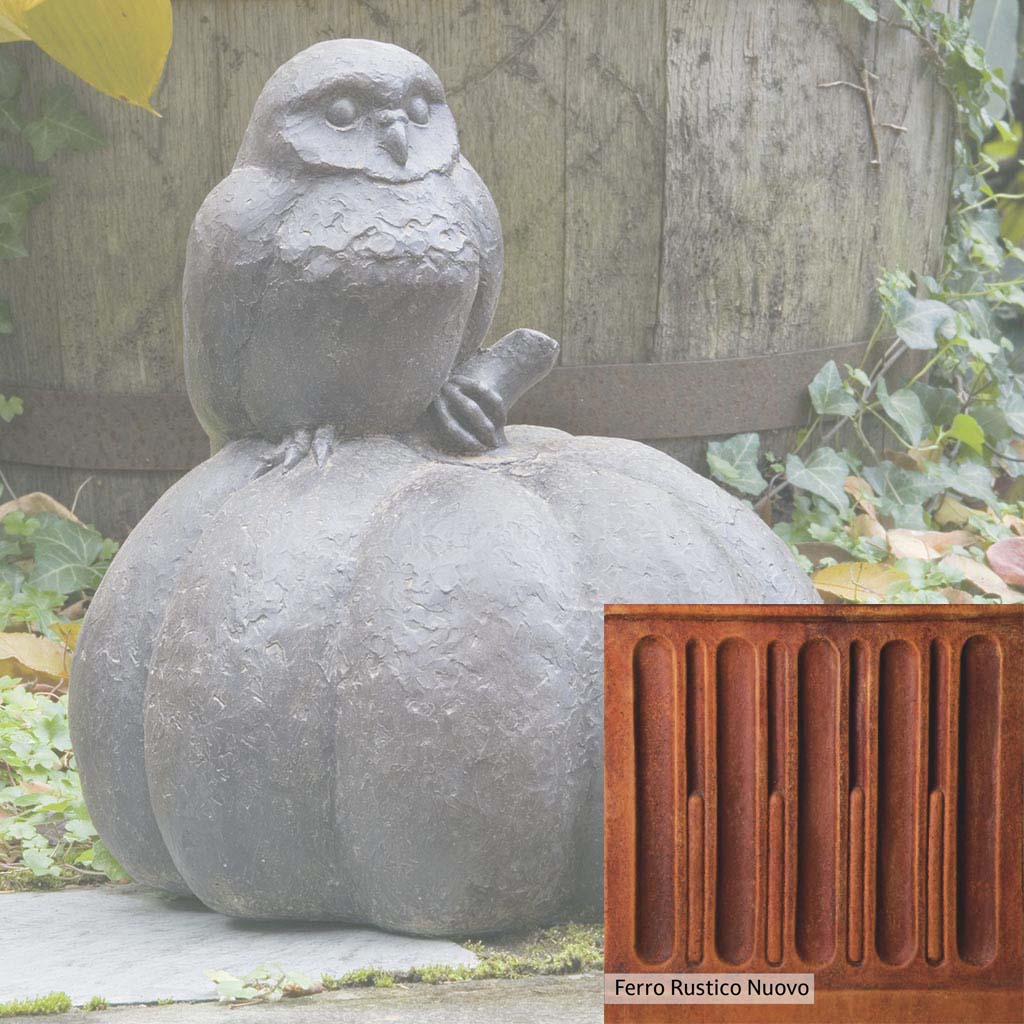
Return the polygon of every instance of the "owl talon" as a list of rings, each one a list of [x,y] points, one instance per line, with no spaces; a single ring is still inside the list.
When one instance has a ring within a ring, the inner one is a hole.
[[[282,468],[286,472],[295,466],[310,453],[312,436],[309,430],[301,429],[284,442],[284,450],[282,460]]]
[[[442,392],[448,403],[449,409],[460,425],[469,432],[486,448],[490,449],[498,446],[503,440],[501,429],[503,422],[503,414],[499,420],[492,411],[494,407],[488,398],[483,397],[482,390],[472,382],[455,379],[443,385]],[[500,398],[497,406],[500,410]]]
[[[323,466],[332,453],[335,440],[334,427],[329,424],[318,428],[313,436],[312,445],[312,452],[315,463],[319,467]]]
[[[285,473],[293,468],[312,452],[318,465],[322,464],[320,456],[324,451],[322,439],[319,449],[313,447],[323,432],[330,431],[327,449],[328,454],[333,440],[333,428],[318,428],[316,437],[307,429],[301,428],[291,435],[284,438],[280,444],[265,458],[253,477],[259,477],[280,466]]]
[[[443,392],[432,404],[428,412],[431,427],[441,447],[447,450],[462,454],[480,454],[487,450],[487,446],[465,427],[455,415],[449,406],[449,396]]]
[[[430,417],[434,433],[438,436],[441,447],[464,454],[478,454],[498,447],[505,442],[503,431],[505,415],[502,399],[489,388],[467,378],[454,377],[443,386],[440,394],[430,408]]]

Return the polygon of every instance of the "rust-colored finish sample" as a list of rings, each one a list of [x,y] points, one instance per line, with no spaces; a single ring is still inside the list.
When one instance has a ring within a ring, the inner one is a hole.
[[[1024,744],[1024,606],[607,606],[605,613],[606,972],[615,973],[815,973],[816,1005],[608,1005],[605,1021],[788,1021],[1024,1021],[1024,907],[1022,903]]]

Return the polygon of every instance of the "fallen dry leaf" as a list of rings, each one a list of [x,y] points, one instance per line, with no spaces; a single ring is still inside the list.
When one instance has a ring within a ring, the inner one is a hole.
[[[849,558],[850,553],[838,545],[826,542],[812,542],[799,543],[796,547],[799,553],[810,560],[813,565],[817,565],[825,558],[830,558],[837,561]]]
[[[889,586],[894,583],[903,582],[908,578],[906,574],[888,565],[868,562],[845,562],[818,570],[811,578],[815,586],[821,593],[858,603],[881,603],[885,600]]]
[[[1024,518],[1009,514],[1002,516],[1002,523],[1009,528],[1016,534],[1020,536],[1024,536]]]
[[[872,516],[865,513],[858,513],[851,522],[850,533],[854,536],[880,542],[880,546],[886,546],[886,529]]]
[[[82,626],[82,620],[56,623],[49,628],[58,635],[69,650],[73,651],[76,647]]]
[[[66,683],[69,669],[69,661],[64,643],[29,633],[0,633],[0,673],[49,684],[58,688]]]
[[[1005,583],[1018,586],[1024,585],[1024,537],[1015,537],[1001,540],[991,545],[986,552],[986,558],[992,569]]]
[[[870,499],[876,495],[868,481],[856,476],[848,476],[844,483],[844,491],[869,514],[873,517],[877,515],[876,508]]]
[[[926,463],[931,460],[929,454],[916,449],[909,449],[905,451],[898,451],[890,449],[884,449],[882,456],[892,462],[899,467],[912,472],[918,472],[922,471]]]
[[[970,515],[977,512],[968,506],[947,494],[943,498],[933,517],[939,525],[950,525],[961,526],[967,523]]]
[[[1024,603],[1024,593],[1012,589],[989,567],[965,555],[948,555],[940,561],[940,565],[955,568],[962,572],[966,580],[984,594],[992,594],[1000,597],[1004,603]]]
[[[937,593],[946,598],[950,605],[961,605],[974,603],[972,596],[964,591],[950,587],[937,589]]]
[[[886,539],[890,552],[897,558],[911,557],[926,560],[933,560],[940,557],[955,546],[967,547],[978,544],[979,539],[976,534],[965,530],[943,531],[926,531],[906,529],[893,529],[886,532]]]
[[[35,516],[46,511],[79,524],[81,522],[68,508],[49,495],[43,492],[33,492],[0,505],[0,520],[13,511],[21,511],[27,516]]]

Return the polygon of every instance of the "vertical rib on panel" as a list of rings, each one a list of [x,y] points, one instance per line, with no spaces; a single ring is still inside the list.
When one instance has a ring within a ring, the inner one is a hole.
[[[931,644],[930,657],[928,779],[928,806],[926,872],[926,955],[929,962],[935,964],[944,959],[944,928],[945,852],[944,845],[945,823],[945,792],[949,767],[948,730],[949,714],[950,658],[948,643],[936,638]]]
[[[959,733],[959,765],[957,939],[960,958],[975,964],[987,964],[995,956],[996,906],[995,834],[997,785],[1000,655],[997,646],[987,637],[974,636],[966,642],[962,650]]]
[[[914,955],[916,914],[916,870],[915,843],[917,810],[915,806],[919,691],[918,651],[905,641],[892,641],[883,647],[880,658],[878,728],[878,821],[875,943],[878,955],[887,964],[902,965]]]
[[[773,965],[781,962],[783,953],[785,835],[785,818],[786,682],[788,671],[788,651],[784,644],[775,641],[769,645],[767,656],[767,714],[768,718],[767,789],[769,797],[768,812],[766,959]]]
[[[674,738],[676,675],[673,651],[665,641],[654,637],[646,637],[638,643],[634,653],[634,710],[636,765],[637,848],[636,855],[636,950],[644,961],[655,964],[664,962],[673,952],[675,940],[674,912],[675,890],[675,747]]]
[[[865,902],[865,805],[867,770],[867,710],[868,648],[860,640],[852,642],[850,653],[849,716],[849,733],[848,862],[847,958],[851,963],[860,964],[864,959]]]
[[[829,962],[834,955],[837,909],[836,877],[838,849],[837,818],[837,784],[838,774],[837,743],[839,712],[840,662],[836,648],[829,641],[817,640],[805,644],[800,652],[798,664],[798,858],[796,924],[795,936],[798,955],[809,965]]]
[[[752,955],[754,944],[757,856],[755,829],[756,797],[757,676],[755,649],[745,640],[726,639],[717,651],[717,894],[715,924],[715,942],[720,956],[729,964],[742,964]]]
[[[706,769],[706,676],[703,644],[691,640],[686,647],[686,720],[687,840],[687,959],[690,964],[700,963],[704,954],[705,900],[704,873],[704,820],[706,801],[704,790]]]

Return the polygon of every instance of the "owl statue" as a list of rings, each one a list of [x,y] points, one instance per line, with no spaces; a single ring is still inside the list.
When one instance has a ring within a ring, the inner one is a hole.
[[[204,201],[189,241],[184,296],[187,383],[194,409],[217,450],[165,494],[123,543],[90,604],[71,668],[69,721],[87,807],[102,839],[133,878],[243,919],[342,920],[416,934],[472,935],[532,926],[598,907],[603,894],[603,603],[790,603],[816,600],[809,581],[784,544],[752,511],[661,451],[632,441],[505,424],[509,407],[553,365],[558,345],[543,334],[521,328],[482,350],[503,269],[500,225],[491,195],[460,152],[454,122],[437,75],[417,56],[383,43],[343,40],[317,44],[282,65],[261,92],[232,172]]]
[[[184,282],[185,371],[189,397],[215,450],[232,440],[255,436],[280,442],[267,464],[290,467],[310,452],[320,464],[337,438],[400,433],[423,421],[449,450],[478,454],[499,443],[510,398],[479,359],[460,373],[451,373],[478,349],[490,324],[499,291],[504,255],[499,217],[490,193],[459,149],[456,125],[440,80],[423,60],[399,47],[375,41],[346,39],[319,43],[294,56],[271,77],[258,98],[232,172],[207,196],[195,220],[188,244]],[[538,360],[537,377],[551,365],[558,346],[534,332],[517,332],[495,350],[522,372],[526,363]]]

